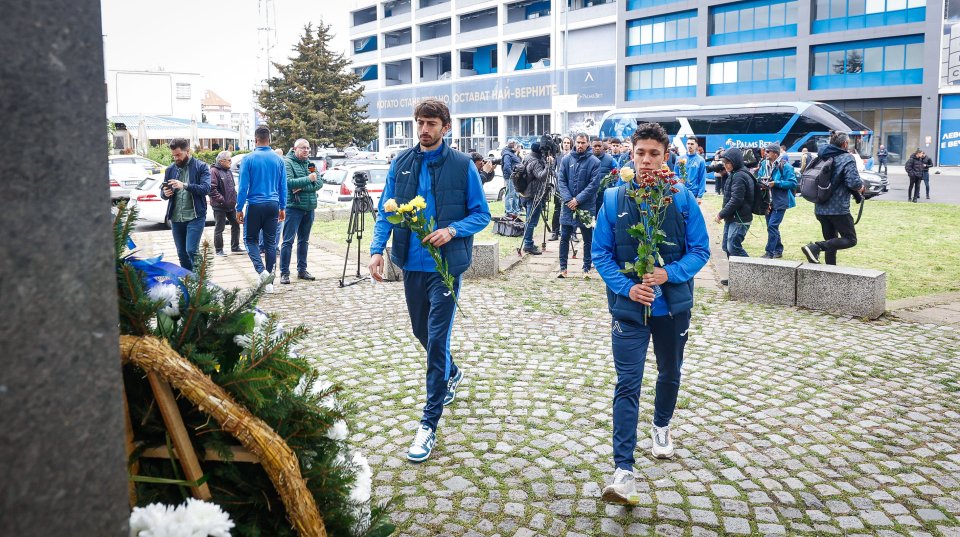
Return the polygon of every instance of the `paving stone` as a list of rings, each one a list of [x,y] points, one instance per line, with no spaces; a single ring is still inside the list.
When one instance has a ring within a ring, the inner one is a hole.
[[[917,509],[917,515],[925,522],[935,522],[940,521],[947,520],[947,518],[941,511],[934,509]]]
[[[749,535],[752,531],[748,519],[742,518],[724,517],[723,520],[724,530],[730,534],[736,534]]]
[[[690,516],[693,523],[700,524],[715,526],[719,524],[718,518],[714,512],[700,509],[690,509]]]

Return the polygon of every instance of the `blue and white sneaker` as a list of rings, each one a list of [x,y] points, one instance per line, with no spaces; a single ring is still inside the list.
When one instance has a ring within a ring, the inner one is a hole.
[[[455,400],[457,388],[463,379],[463,372],[462,368],[459,368],[456,374],[448,379],[447,391],[443,401],[443,406],[446,406],[450,404]]]
[[[429,458],[436,441],[436,436],[434,431],[425,425],[421,425],[417,432],[413,441],[408,450],[407,456],[408,460],[415,462],[422,462]]]

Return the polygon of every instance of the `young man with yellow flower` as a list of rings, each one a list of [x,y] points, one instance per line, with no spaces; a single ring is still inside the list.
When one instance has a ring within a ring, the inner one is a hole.
[[[455,364],[450,351],[450,341],[462,274],[471,266],[473,235],[486,228],[491,218],[477,169],[467,154],[449,148],[442,140],[451,127],[450,113],[445,104],[429,98],[417,105],[414,114],[420,145],[400,153],[391,164],[383,191],[371,246],[370,272],[374,280],[383,282],[384,252],[388,238],[393,235],[391,261],[403,271],[404,292],[414,334],[427,351],[426,399],[420,424],[406,455],[410,461],[421,462],[429,458],[436,441],[436,431],[444,406],[453,402],[464,372]],[[427,222],[436,221],[436,228],[421,241],[406,227],[391,223],[389,218],[399,212],[407,213],[420,209]],[[454,293],[449,290],[428,248],[423,246],[429,244],[439,249],[453,280]]]

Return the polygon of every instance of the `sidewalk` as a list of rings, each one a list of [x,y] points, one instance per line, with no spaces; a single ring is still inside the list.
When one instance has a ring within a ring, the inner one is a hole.
[[[887,304],[888,313],[902,320],[920,323],[947,326],[960,330],[960,293],[944,293],[893,301]]]

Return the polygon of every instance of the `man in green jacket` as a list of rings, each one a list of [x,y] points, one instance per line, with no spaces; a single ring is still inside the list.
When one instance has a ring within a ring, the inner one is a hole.
[[[307,271],[307,255],[309,238],[314,218],[314,214],[317,204],[317,191],[323,185],[318,182],[317,173],[309,170],[310,163],[308,159],[310,144],[306,139],[298,139],[285,158],[285,164],[287,180],[287,204],[286,217],[283,227],[283,236],[280,260],[280,284],[290,284],[290,266],[292,245],[295,237],[297,238],[297,269],[298,279],[311,281],[317,279]]]

